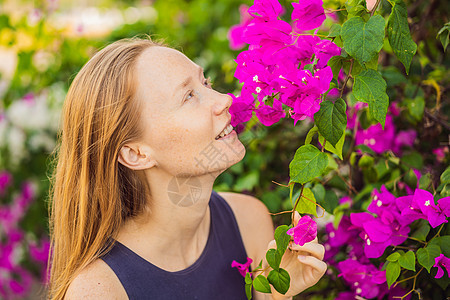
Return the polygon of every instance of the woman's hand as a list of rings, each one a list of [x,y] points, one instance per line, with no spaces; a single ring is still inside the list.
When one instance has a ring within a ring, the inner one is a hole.
[[[272,288],[273,293],[272,294],[274,299],[281,299],[294,296],[317,283],[327,270],[327,264],[323,260],[325,250],[316,237],[313,241],[307,243],[302,246],[300,246],[290,241],[288,248],[282,258],[280,266],[288,272],[290,276],[290,285],[289,289],[285,295],[279,293]],[[298,223],[300,216],[297,211],[295,212],[294,219],[294,226]],[[269,244],[268,249],[272,248],[276,249],[276,243],[273,239]]]

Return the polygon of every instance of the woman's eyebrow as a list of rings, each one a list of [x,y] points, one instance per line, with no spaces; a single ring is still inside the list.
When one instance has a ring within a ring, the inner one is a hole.
[[[175,92],[181,89],[183,89],[192,82],[192,76],[190,76],[184,80],[175,90]],[[204,71],[202,67],[199,66],[197,69],[198,69],[198,72],[200,75],[203,74]]]

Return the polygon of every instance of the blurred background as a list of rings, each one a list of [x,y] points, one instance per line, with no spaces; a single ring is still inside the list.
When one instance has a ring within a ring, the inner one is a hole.
[[[118,39],[148,34],[157,39],[164,39],[166,43],[181,51],[205,69],[205,76],[211,77],[214,88],[221,92],[239,93],[240,85],[234,77],[235,59],[240,50],[230,50],[230,42],[227,37],[230,27],[241,22],[239,8],[242,4],[251,5],[253,0],[190,0],[133,1],[89,0],[72,1],[44,0],[29,1],[9,0],[0,2],[0,299],[44,299],[45,291],[43,284],[47,279],[45,272],[49,248],[48,237],[48,177],[51,172],[50,154],[55,147],[61,108],[67,90],[76,73],[97,50]],[[433,173],[440,174],[449,161],[448,146],[449,142],[448,119],[449,58],[436,35],[448,20],[448,1],[419,1],[407,1],[413,38],[419,46],[408,78],[398,69],[392,68],[389,61],[392,55],[387,44],[379,65],[387,82],[391,101],[397,99],[403,113],[396,122],[398,128],[415,128],[420,142],[416,142],[405,158],[419,170],[427,170],[433,180]],[[272,182],[287,184],[289,180],[289,165],[297,148],[304,143],[305,135],[312,125],[305,120],[294,127],[291,119],[285,119],[270,127],[260,126],[254,117],[239,136],[247,148],[246,158],[219,176],[213,188],[217,191],[231,191],[251,194],[262,200],[271,212],[292,209],[288,189]],[[329,166],[337,171],[323,185],[332,192],[326,196],[337,200],[348,193],[349,188],[342,174],[347,166],[335,164]],[[353,189],[360,191],[370,183],[390,182],[401,174],[387,175],[374,168],[375,173],[354,171],[350,176],[356,178]],[[330,281],[325,281],[309,294],[312,298],[320,300]],[[287,223],[289,217],[281,215],[274,218],[276,224]],[[323,1],[331,8],[336,8],[345,1]],[[419,109],[410,103],[417,97],[421,97]],[[329,18],[324,24],[324,29],[329,28],[334,21]],[[290,1],[279,1],[286,8],[291,9]],[[404,89],[389,88],[397,84],[403,84]],[[344,156],[350,147],[345,141]],[[434,118],[427,116],[427,109],[433,113]],[[388,7],[387,1],[382,1],[383,7]],[[346,289],[341,285],[333,288]],[[365,193],[358,200],[364,200]],[[437,104],[438,114],[434,113]]]

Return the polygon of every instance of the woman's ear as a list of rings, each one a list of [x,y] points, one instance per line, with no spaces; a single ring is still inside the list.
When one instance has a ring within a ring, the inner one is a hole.
[[[142,170],[151,168],[157,164],[155,160],[149,156],[150,151],[145,151],[137,146],[129,145],[125,145],[119,150],[118,160],[121,164],[133,170]]]

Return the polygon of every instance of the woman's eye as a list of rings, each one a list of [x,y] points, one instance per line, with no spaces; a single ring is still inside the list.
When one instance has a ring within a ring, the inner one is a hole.
[[[187,94],[186,99],[187,100],[188,100],[194,96],[194,95],[193,91],[191,91]]]

